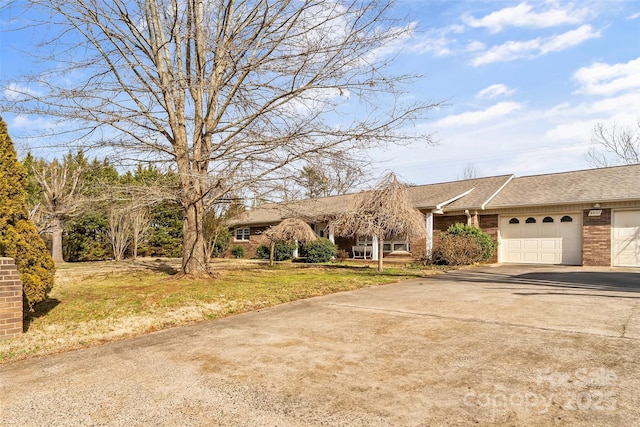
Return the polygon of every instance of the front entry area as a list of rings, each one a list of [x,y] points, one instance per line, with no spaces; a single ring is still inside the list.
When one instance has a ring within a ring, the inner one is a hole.
[[[499,253],[499,262],[508,263],[581,265],[582,259],[582,217],[580,213],[563,213],[561,214],[527,215],[518,214],[501,216],[499,231],[500,238]]]

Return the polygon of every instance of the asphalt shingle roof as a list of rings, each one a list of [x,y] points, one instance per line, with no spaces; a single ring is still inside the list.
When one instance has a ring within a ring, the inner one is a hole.
[[[409,195],[415,207],[422,209],[433,209],[446,202],[445,211],[481,209],[486,203],[486,209],[580,203],[591,203],[627,200],[640,200],[640,164],[614,167],[520,177],[505,175],[408,187]],[[277,223],[286,218],[296,217],[309,221],[320,220],[324,217],[330,217],[351,207],[355,194],[344,195],[296,201],[292,202],[267,204],[243,213],[231,221],[231,225],[264,225]]]
[[[533,206],[578,203],[590,203],[627,200],[640,200],[640,165],[630,165],[559,173],[519,177],[515,178],[488,204],[486,208],[496,208],[522,206]]]

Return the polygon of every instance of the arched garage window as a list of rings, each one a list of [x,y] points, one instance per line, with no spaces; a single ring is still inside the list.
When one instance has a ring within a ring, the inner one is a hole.
[[[561,222],[572,222],[572,217],[568,216],[564,216],[561,218]]]
[[[518,224],[521,222],[516,218],[512,218],[509,220],[509,224]]]
[[[552,217],[547,216],[547,217],[544,218],[542,222],[545,223],[553,223],[554,221]]]
[[[526,219],[525,223],[529,224],[534,223],[536,223],[536,219],[532,217],[530,217]]]

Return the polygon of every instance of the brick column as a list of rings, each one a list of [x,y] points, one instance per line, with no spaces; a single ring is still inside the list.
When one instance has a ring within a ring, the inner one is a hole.
[[[589,216],[589,210],[583,210],[583,255],[582,264],[585,266],[611,266],[611,209],[596,209],[602,211],[600,216]]]
[[[23,312],[22,283],[16,266],[12,258],[0,257],[0,339],[11,338],[21,334],[23,331]]]
[[[491,215],[479,215],[479,226],[482,230],[490,236],[493,241],[498,241],[499,217],[496,213]],[[487,262],[490,263],[498,263],[498,253],[499,249],[497,248],[494,254]]]

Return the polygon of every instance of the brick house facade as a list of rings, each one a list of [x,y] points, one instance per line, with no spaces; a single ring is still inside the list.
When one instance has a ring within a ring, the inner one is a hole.
[[[423,257],[437,233],[456,223],[475,224],[498,242],[498,250],[490,262],[513,263],[640,267],[640,165],[621,166],[551,174],[517,177],[506,175],[408,187],[409,196],[414,206],[424,214],[427,227],[427,239],[410,242],[411,255],[417,258]],[[250,227],[252,239],[266,228],[266,224],[275,224],[287,217],[311,218],[318,217],[324,221],[350,206],[353,194],[299,201],[293,203],[264,205],[245,213],[234,220],[234,227]],[[354,240],[342,239],[336,241],[343,250],[350,250]]]

